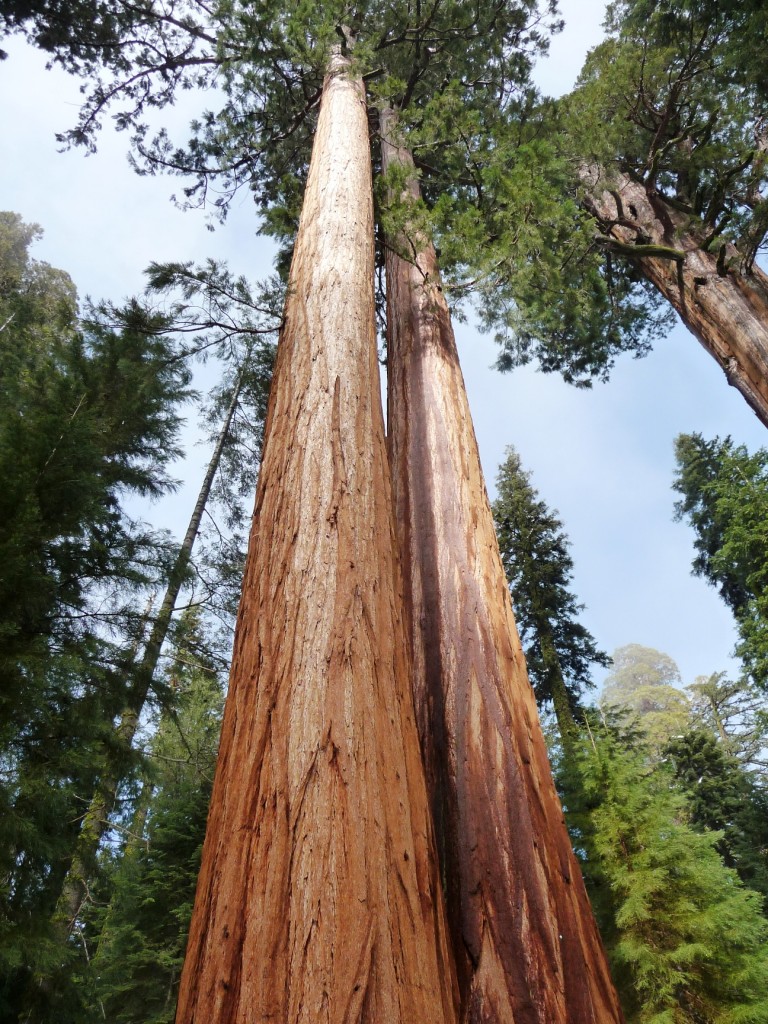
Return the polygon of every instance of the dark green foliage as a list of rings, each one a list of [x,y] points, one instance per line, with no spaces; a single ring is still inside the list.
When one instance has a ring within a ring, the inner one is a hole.
[[[563,715],[573,715],[579,707],[584,690],[592,686],[590,671],[592,665],[608,665],[611,659],[598,650],[594,638],[576,619],[582,608],[571,591],[573,565],[562,523],[546,506],[530,483],[530,475],[522,469],[519,457],[513,448],[508,447],[505,461],[500,468],[497,483],[498,496],[492,506],[503,564],[512,595],[516,621],[525,652],[529,675],[539,703],[553,702],[561,731],[564,726]]]
[[[505,370],[537,358],[543,369],[556,370],[577,384],[607,375],[617,355],[625,350],[641,357],[672,322],[671,310],[641,277],[643,247],[648,241],[630,205],[624,204],[615,220],[597,213],[588,181],[598,179],[597,192],[615,187],[619,173],[642,185],[661,222],[669,229],[669,255],[678,246],[667,215],[673,209],[697,244],[717,254],[726,241],[738,246],[739,256],[722,251],[726,269],[748,274],[768,232],[768,140],[765,118],[768,93],[764,54],[766,15],[763,4],[654,0],[627,0],[609,6],[608,38],[589,54],[576,91],[556,104],[539,104],[525,113],[499,150],[498,186],[483,182],[490,212],[481,315],[503,344],[499,365]],[[619,222],[630,240],[620,245],[610,234]],[[525,160],[526,147],[536,146],[536,158]],[[526,163],[534,172],[526,181]]]
[[[722,673],[716,673],[709,677],[701,677],[687,688],[691,703],[691,716],[694,726],[701,728],[718,737],[726,754],[734,759],[757,781],[764,786],[768,757],[768,705],[764,696],[748,678],[733,682]]]
[[[94,789],[102,747],[110,742],[113,719],[124,701],[126,668],[141,616],[136,603],[165,566],[165,546],[125,514],[122,502],[131,494],[158,495],[171,485],[164,469],[175,453],[178,402],[187,394],[185,365],[173,359],[169,341],[146,332],[142,323],[127,323],[119,333],[95,326],[83,329],[76,318],[75,291],[67,275],[29,258],[28,246],[38,232],[10,213],[0,215],[0,371],[4,400],[0,409],[0,561],[4,565],[0,587],[0,874],[0,1015],[20,1011],[25,990],[43,992],[35,980],[59,968],[67,957],[50,933],[50,920],[88,796]]]
[[[580,806],[569,807],[569,820],[606,945],[629,1024],[706,1024],[730,1021],[768,1021],[768,926],[760,910],[760,896],[742,886],[735,872],[724,866],[716,849],[720,834],[695,831],[689,826],[683,798],[675,792],[671,774],[658,765],[651,768],[644,753],[624,737],[595,723],[584,739],[579,760]]]
[[[433,216],[435,234],[449,283],[460,294],[468,277],[478,294],[476,305],[482,328],[493,332],[502,349],[497,365],[505,371],[536,361],[544,372],[560,372],[568,382],[587,387],[594,378],[607,379],[616,358],[625,351],[642,357],[671,324],[670,314],[630,262],[618,260],[594,242],[595,222],[579,203],[584,191],[577,173],[578,163],[568,151],[565,120],[556,104],[530,96],[516,111],[501,118],[485,146],[473,154],[474,183],[457,171],[454,183],[441,182],[442,193],[436,200]]]
[[[748,676],[764,691],[768,686],[768,451],[761,449],[752,455],[742,446],[736,446],[729,438],[706,441],[698,434],[679,436],[676,441],[677,474],[673,486],[683,496],[676,506],[676,517],[688,519],[696,534],[693,571],[717,587],[736,618],[740,636],[737,652],[742,659]]]
[[[170,669],[170,688],[177,694],[172,708],[164,711],[149,749],[151,769],[121,858],[115,864],[111,878],[112,892],[91,974],[100,1005],[109,1021],[143,1024],[169,1024],[173,1020],[178,982],[183,960],[199,865],[215,764],[223,699],[222,687],[208,661],[199,659],[200,629],[185,618],[180,643]]]
[[[722,833],[717,848],[725,863],[736,870],[744,884],[761,893],[764,898],[768,895],[768,793],[757,788],[736,760],[728,756],[712,735],[702,731],[689,731],[669,742],[666,752],[674,767],[675,776],[686,797],[686,804],[692,825]]]

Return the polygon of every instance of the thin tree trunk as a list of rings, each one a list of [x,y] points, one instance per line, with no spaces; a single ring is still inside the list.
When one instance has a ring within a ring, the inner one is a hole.
[[[559,658],[548,620],[543,617],[537,624],[542,659],[547,675],[548,688],[550,693],[563,749],[566,759],[572,760],[578,735],[578,728],[572,709]]]
[[[409,681],[410,666],[385,446],[374,326],[373,217],[365,95],[361,81],[348,76],[348,60],[336,54],[329,65],[293,261],[268,413],[265,444],[242,594],[221,744],[177,1013],[177,1024],[248,1024],[267,1020],[287,1024],[426,1024],[455,1021],[455,988]]]
[[[582,169],[582,178],[590,190],[586,205],[606,229],[607,237],[615,242],[620,253],[631,258],[641,272],[675,308],[683,322],[722,368],[729,383],[738,389],[763,424],[768,425],[768,276],[755,265],[747,275],[741,268],[742,258],[732,245],[719,246],[712,253],[704,248],[705,229],[696,226],[696,218],[688,216],[669,205],[661,196],[649,197],[642,184],[620,174],[609,180],[599,168],[593,166]],[[659,255],[640,255],[644,245],[647,252],[657,246],[661,251]]]
[[[116,749],[84,816],[71,864],[65,880],[55,913],[55,920],[60,923],[63,938],[71,933],[83,903],[88,898],[88,881],[92,877],[99,845],[107,829],[121,779],[121,773],[115,760],[128,757],[149,692],[191,557],[194,545],[238,402],[246,367],[242,366],[184,537],[172,568],[163,600],[155,618],[140,661],[134,668],[128,703],[122,712],[116,730]]]
[[[422,238],[412,238],[415,262],[406,262],[390,248],[387,257],[389,404],[389,445],[409,610],[413,631],[415,704],[447,894],[449,918],[462,998],[462,1020],[474,1024],[584,1024],[621,1021],[621,1015],[577,862],[572,852],[551,775],[532,691],[528,682],[486,492],[448,309],[442,292],[434,249]],[[384,169],[396,161],[412,168],[411,154],[391,143],[394,114],[382,112],[382,148]],[[413,176],[409,192],[418,197],[418,184]]]

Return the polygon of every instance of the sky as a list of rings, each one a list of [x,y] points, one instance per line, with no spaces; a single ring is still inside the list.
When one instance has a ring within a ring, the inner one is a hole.
[[[493,497],[495,476],[507,445],[515,445],[542,499],[559,513],[571,541],[575,592],[586,605],[582,620],[606,652],[632,642],[662,650],[676,659],[686,684],[699,675],[737,669],[730,655],[736,638],[732,617],[712,588],[690,574],[694,537],[688,526],[673,521],[673,440],[678,433],[698,431],[707,438],[729,434],[752,449],[766,443],[764,429],[707,353],[680,325],[646,359],[620,358],[609,382],[584,391],[528,367],[503,376],[493,368],[497,346],[469,322],[454,325],[487,483]],[[142,290],[142,271],[151,261],[226,258],[234,270],[255,281],[271,273],[272,246],[259,236],[252,201],[246,193],[237,197],[225,226],[210,232],[201,211],[181,212],[169,199],[179,180],[138,177],[127,164],[128,137],[105,128],[96,155],[59,151],[53,135],[74,123],[79,99],[78,83],[58,71],[46,71],[42,55],[13,39],[4,43],[10,58],[0,64],[0,104],[4,125],[0,137],[0,206],[42,226],[46,234],[32,255],[70,272],[81,294],[116,301]],[[560,0],[567,26],[536,73],[541,90],[555,96],[572,87],[588,48],[599,42],[605,4],[599,0]],[[185,482],[174,497],[146,511],[149,519],[182,535],[203,473],[205,450],[193,447],[189,460],[175,472]],[[181,123],[195,113],[192,107],[173,112]],[[184,438],[193,445],[195,423],[190,421]]]

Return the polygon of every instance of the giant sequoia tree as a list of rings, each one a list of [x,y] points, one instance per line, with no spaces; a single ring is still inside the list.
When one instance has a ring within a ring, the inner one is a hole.
[[[331,76],[326,87],[293,261],[281,355],[278,361],[219,767],[179,1009],[180,1021],[206,1014],[233,1021],[252,1011],[312,1019],[327,1005],[332,1018],[350,1010],[369,1019],[452,1017],[451,968],[440,925],[441,903],[414,732],[410,733],[390,580],[394,574],[378,422],[373,408],[371,266],[361,258],[373,231],[363,189],[371,158],[361,125],[365,96],[354,81]],[[408,382],[410,362],[418,368],[413,392],[393,386],[392,453],[398,479],[398,523],[409,557],[409,611],[415,623],[428,611],[428,649],[414,636],[418,666],[437,648],[439,671],[417,672],[416,696],[424,743],[433,729],[439,744],[426,755],[465,1015],[474,1020],[618,1020],[620,1015],[576,865],[565,834],[511,612],[434,254],[419,226],[420,204],[402,202],[388,179],[395,202],[387,226],[392,379]],[[111,92],[97,87],[78,133],[86,138],[111,94],[135,100],[124,123],[138,120],[153,70],[173,85],[173,72],[222,62],[228,97],[222,117],[204,117],[190,147],[175,151],[164,136],[147,143],[139,123],[138,153],[152,165],[197,173],[190,199],[219,174],[229,190],[248,180],[268,207],[269,227],[291,239],[323,67],[330,37],[366,28],[353,57],[383,80],[374,87],[381,110],[392,111],[433,174],[432,191],[463,172],[472,182],[476,139],[490,149],[500,122],[523,108],[530,57],[524,46],[542,43],[533,2],[465,10],[445,2],[424,13],[401,7],[331,10],[325,16],[223,7],[217,53],[192,55],[208,43],[197,22],[145,17],[141,31],[168,30],[169,45],[188,32],[191,48],[157,63],[137,32],[121,54],[138,47],[146,66]],[[408,423],[408,407],[427,409],[432,399],[442,422]],[[406,150],[395,160],[409,195],[416,191],[412,166]],[[359,887],[358,901],[339,910],[338,886]],[[440,602],[422,601],[421,580],[436,580]],[[460,119],[448,144],[443,129],[449,118]],[[381,847],[376,830],[402,838]],[[371,565],[378,565],[376,594],[369,593]],[[329,834],[328,807],[339,833]],[[360,463],[373,446],[374,463]]]
[[[768,95],[759,53],[764,14],[758,4],[624,0],[609,5],[608,38],[589,55],[576,90],[556,105],[542,104],[531,111],[531,123],[549,142],[542,176],[560,190],[559,200],[538,183],[527,191],[532,229],[519,235],[526,257],[508,270],[503,266],[504,238],[521,233],[516,219],[505,229],[502,221],[520,186],[510,175],[484,213],[494,243],[484,251],[490,286],[482,314],[504,343],[501,366],[513,366],[537,356],[545,369],[559,370],[572,379],[586,381],[589,375],[606,375],[619,352],[643,354],[665,326],[664,310],[674,308],[764,423],[768,423],[768,333],[768,278],[755,260],[765,244],[768,216],[765,115]]]
[[[453,974],[409,683],[410,667],[400,591],[374,336],[372,194],[363,83],[349,74],[349,61],[336,55],[329,65],[289,284],[289,294],[277,359],[217,773],[176,1020],[246,1021],[256,1016],[286,1020],[455,1021]]]
[[[619,1020],[620,1013],[577,864],[564,828],[504,578],[452,328],[433,247],[412,222],[395,238],[387,256],[390,451],[394,474],[397,516],[406,569],[407,606],[415,654],[414,686],[426,771],[444,874],[464,1018],[469,1021]],[[419,198],[411,154],[396,144],[394,113],[388,109],[381,128],[384,165],[405,169],[409,194]],[[396,249],[413,253],[407,261]]]

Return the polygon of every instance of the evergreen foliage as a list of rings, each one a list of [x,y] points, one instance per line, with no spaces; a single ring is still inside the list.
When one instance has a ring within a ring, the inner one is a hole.
[[[698,678],[686,689],[690,697],[692,722],[695,728],[701,728],[718,737],[727,755],[734,758],[749,774],[765,786],[765,775],[768,764],[766,750],[768,746],[768,710],[764,696],[749,679],[728,680],[724,673],[716,673],[711,676]]]
[[[171,1024],[193,902],[217,752],[223,699],[222,685],[211,662],[199,653],[204,640],[195,616],[186,615],[170,670],[169,686],[176,696],[173,707],[164,711],[149,746],[150,770],[121,856],[115,861],[110,880],[111,898],[105,912],[97,952],[92,964],[93,1006],[94,1020],[99,1006],[109,1021],[139,1024]]]
[[[579,761],[580,805],[569,815],[588,887],[596,895],[595,906],[629,1024],[708,1024],[721,1021],[768,1021],[768,931],[758,894],[743,887],[735,872],[723,865],[716,848],[721,834],[695,831],[689,826],[683,797],[675,792],[672,776],[663,766],[649,764],[645,752],[612,730],[596,724],[584,740]]]
[[[657,751],[662,750],[672,738],[686,731],[689,725],[689,703],[687,695],[680,687],[681,679],[679,670],[674,660],[662,652],[635,644],[630,644],[616,650],[612,656],[612,667],[604,682],[600,700],[601,707],[632,713],[645,733],[648,741]]]
[[[642,356],[673,321],[641,276],[640,260],[649,241],[631,205],[621,202],[619,175],[641,185],[670,236],[667,248],[657,246],[654,255],[680,259],[667,210],[680,214],[690,241],[721,257],[721,271],[749,274],[768,232],[768,138],[765,125],[766,79],[762,49],[766,17],[761,3],[671,3],[667,0],[619,0],[608,7],[607,38],[589,54],[575,91],[556,103],[539,105],[524,123],[550,153],[534,188],[514,186],[518,201],[527,209],[542,209],[528,219],[513,215],[505,233],[520,245],[506,244],[521,269],[510,274],[506,286],[500,275],[484,292],[480,313],[504,346],[499,364],[506,369],[537,358],[544,369],[558,370],[568,379],[586,382],[590,376],[606,377],[618,353],[626,350]],[[593,195],[610,189],[618,204],[615,218],[599,211]],[[629,241],[620,243],[611,233],[620,224]]]
[[[609,38],[589,56],[578,88],[569,106],[583,158],[608,166],[616,166],[689,215],[692,229],[700,234],[705,249],[733,240],[749,269],[763,242],[768,225],[763,191],[767,173],[764,131],[764,76],[753,59],[741,60],[740,51],[745,37],[755,41],[758,26],[747,5],[686,3],[673,5],[664,0],[621,0],[608,9]]]
[[[516,621],[525,653],[529,675],[539,704],[553,702],[561,732],[579,708],[584,690],[593,686],[590,676],[591,665],[609,665],[608,656],[599,651],[593,637],[577,618],[583,608],[572,593],[573,564],[562,522],[539,497],[513,448],[509,446],[497,477],[497,497],[492,506],[502,560],[513,599]]]
[[[50,920],[87,801],[98,779],[101,750],[112,743],[112,723],[125,698],[127,668],[140,624],[142,594],[165,572],[166,542],[126,515],[123,504],[129,495],[157,496],[171,487],[166,467],[177,451],[178,405],[187,395],[188,370],[174,356],[172,341],[134,321],[116,331],[78,321],[75,290],[67,275],[29,257],[29,246],[40,231],[13,214],[1,214],[0,225],[0,372],[5,400],[0,411],[0,457],[4,482],[0,505],[0,555],[4,568],[0,590],[0,805],[0,861],[2,921],[0,928],[0,1015],[18,1011],[28,990],[46,998],[36,980],[59,970],[66,956],[52,932]]]
[[[673,486],[683,496],[676,506],[676,517],[687,519],[696,534],[693,570],[717,588],[735,616],[740,636],[736,652],[743,661],[746,673],[761,690],[768,688],[768,451],[761,449],[752,454],[729,438],[707,441],[699,434],[679,435],[676,441],[677,474]]]
[[[758,788],[735,759],[729,756],[713,735],[700,730],[691,730],[671,741],[666,751],[674,767],[675,776],[686,797],[686,808],[693,826],[721,833],[717,848],[725,863],[736,870],[744,884],[762,894],[764,898],[768,896],[768,793]]]

